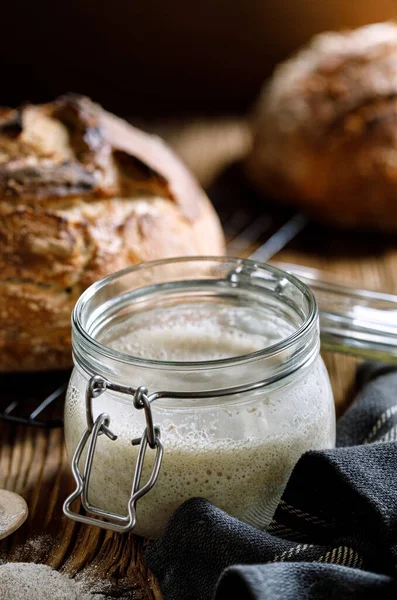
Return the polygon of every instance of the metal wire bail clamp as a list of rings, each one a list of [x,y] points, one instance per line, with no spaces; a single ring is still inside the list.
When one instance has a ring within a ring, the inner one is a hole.
[[[86,524],[99,526],[106,529],[122,533],[132,530],[136,524],[136,502],[152,489],[158,479],[164,451],[161,436],[160,428],[153,424],[150,398],[146,387],[133,388],[112,383],[96,374],[90,380],[87,387],[85,400],[86,404],[86,410],[87,428],[80,440],[73,455],[71,466],[76,485],[74,492],[65,501],[63,507],[64,514],[73,520]],[[110,416],[107,412],[100,414],[94,422],[92,404],[93,399],[101,395],[106,390],[114,391],[132,396],[134,407],[145,411],[146,427],[141,437],[131,440],[132,445],[139,445],[138,455],[135,466],[130,498],[127,507],[127,516],[114,513],[95,507],[89,503],[88,497],[89,485],[95,451],[98,437],[104,433],[111,441],[117,441],[117,436],[110,430]],[[141,488],[140,486],[145,456],[148,444],[151,449],[156,449],[156,456],[151,474],[147,482]],[[71,510],[71,504],[80,497],[85,510],[101,518],[90,517]],[[84,450],[88,444],[83,472],[82,474],[79,466]]]

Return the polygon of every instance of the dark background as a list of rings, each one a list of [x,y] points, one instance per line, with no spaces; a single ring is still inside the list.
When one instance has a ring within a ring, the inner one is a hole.
[[[264,79],[272,70],[275,64],[318,31],[358,25],[397,16],[397,0],[196,0],[72,0],[56,1],[42,0],[23,2],[8,0],[2,4],[0,14],[1,29],[0,40],[1,104],[15,105],[24,101],[45,101],[69,90],[88,94],[111,110],[127,115],[156,116],[194,112],[203,113],[246,110],[254,100]]]

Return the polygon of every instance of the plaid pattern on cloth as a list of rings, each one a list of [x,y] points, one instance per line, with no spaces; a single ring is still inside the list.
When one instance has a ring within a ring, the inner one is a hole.
[[[357,379],[359,391],[354,403],[337,424],[337,447],[331,450],[311,451],[304,454],[296,465],[268,530],[260,531],[231,517],[203,498],[194,498],[184,503],[171,518],[163,538],[150,544],[146,552],[146,563],[158,578],[165,600],[270,600],[371,599],[384,600],[397,597],[397,370],[383,365],[365,364],[358,370]]]

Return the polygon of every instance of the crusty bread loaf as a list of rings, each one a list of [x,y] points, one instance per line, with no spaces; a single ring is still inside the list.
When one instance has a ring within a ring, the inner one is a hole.
[[[68,95],[45,105],[0,110],[0,371],[38,370],[63,368],[71,365],[70,315],[77,298],[86,287],[103,276],[126,266],[153,259],[183,255],[220,254],[224,251],[222,231],[213,207],[193,177],[160,139],[147,135],[105,111],[86,97]]]
[[[346,227],[359,227],[365,229],[397,230],[397,24],[381,23],[351,31],[321,34],[291,59],[279,66],[263,93],[253,122],[254,146],[246,164],[248,175],[260,190],[305,209],[317,218]]]

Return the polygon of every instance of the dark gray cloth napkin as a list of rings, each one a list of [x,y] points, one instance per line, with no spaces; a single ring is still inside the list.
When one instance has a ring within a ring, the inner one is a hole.
[[[233,518],[203,498],[194,498],[184,503],[172,517],[162,538],[150,544],[146,552],[146,563],[159,580],[165,600],[257,600],[384,599],[397,598],[397,370],[383,365],[364,364],[356,375],[359,390],[354,403],[337,424],[337,449],[321,451],[310,451],[303,455],[295,467],[268,531],[259,531]]]

